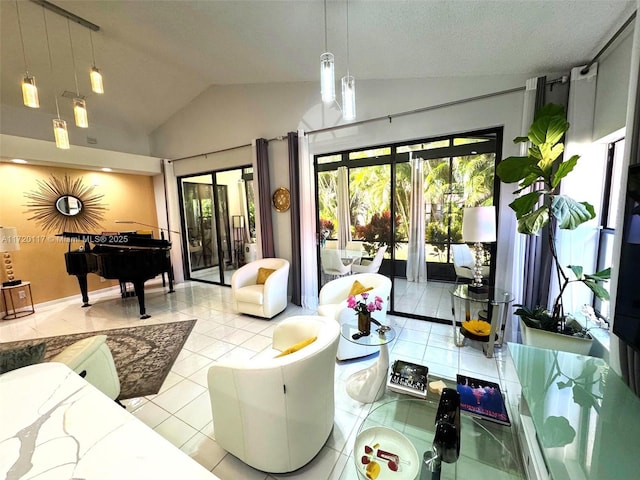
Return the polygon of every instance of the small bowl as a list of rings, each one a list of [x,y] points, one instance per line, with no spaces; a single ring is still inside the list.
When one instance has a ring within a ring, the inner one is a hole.
[[[385,427],[370,427],[360,432],[356,438],[353,453],[354,460],[360,479],[370,480],[366,473],[368,464],[362,462],[362,458],[366,457],[371,461],[377,462],[381,469],[375,480],[415,480],[420,472],[420,459],[414,446],[405,435],[395,430]],[[399,459],[397,471],[389,467],[389,460],[378,456],[378,450],[397,455]],[[371,453],[366,453],[365,446],[372,448]]]

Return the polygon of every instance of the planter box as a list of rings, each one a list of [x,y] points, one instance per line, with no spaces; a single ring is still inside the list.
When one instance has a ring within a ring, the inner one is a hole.
[[[570,336],[528,327],[520,318],[520,326],[522,334],[523,343],[526,345],[554,350],[564,351],[584,355],[588,355],[593,343],[593,338],[585,338]]]

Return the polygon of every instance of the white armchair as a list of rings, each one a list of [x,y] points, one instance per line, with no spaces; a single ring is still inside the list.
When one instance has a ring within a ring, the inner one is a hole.
[[[287,305],[287,295],[289,272],[289,263],[286,259],[272,258],[264,258],[244,265],[233,273],[231,280],[232,297],[239,312],[270,319],[285,309]],[[263,284],[257,284],[259,268],[274,270],[266,279]]]
[[[378,273],[385,253],[387,248],[386,245],[379,248],[374,257],[371,261],[367,260],[361,260],[360,265],[352,265],[351,269],[353,273]]]
[[[319,299],[318,314],[324,316],[335,319],[340,326],[346,322],[357,324],[357,315],[355,311],[347,307],[347,298],[353,284],[357,279],[364,287],[373,287],[368,293],[373,296],[380,296],[383,300],[382,310],[372,316],[383,324],[386,320],[386,316],[391,287],[391,279],[376,273],[360,273],[336,279],[326,283],[320,290]],[[352,359],[369,355],[378,351],[380,347],[374,347],[358,345],[341,337],[339,343],[336,358],[340,360]]]
[[[215,364],[208,370],[208,383],[212,410],[215,440],[220,446],[253,468],[270,473],[284,473],[293,471],[305,465],[316,456],[328,439],[334,423],[334,389],[335,357],[340,334],[338,325],[334,320],[316,316],[293,316],[282,321],[275,328],[272,341],[273,351],[263,351],[257,358],[240,362]],[[274,356],[295,344],[314,337],[315,341],[290,354],[278,358]]]
[[[111,399],[116,400],[120,393],[120,384],[119,379],[111,352],[106,342],[107,335],[96,335],[78,341],[70,345],[48,361],[63,363]]]

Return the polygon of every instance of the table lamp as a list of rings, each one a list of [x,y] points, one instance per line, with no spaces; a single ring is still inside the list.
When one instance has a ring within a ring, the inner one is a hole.
[[[492,242],[496,242],[496,231],[495,206],[482,206],[478,207],[465,208],[463,213],[462,232],[462,238],[465,243],[473,243],[473,249],[475,257],[475,263],[473,271],[474,278],[472,282],[469,286],[469,291],[477,293],[484,293],[489,290],[483,285],[482,280],[483,248],[482,243]]]
[[[21,283],[21,280],[15,280],[11,256],[10,252],[20,250],[18,239],[17,230],[15,227],[4,227],[0,226],[0,251],[3,255],[2,264],[8,281],[2,283],[3,287],[18,285]]]

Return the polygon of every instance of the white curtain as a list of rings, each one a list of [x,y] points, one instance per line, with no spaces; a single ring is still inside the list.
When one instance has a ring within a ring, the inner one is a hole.
[[[410,157],[411,175],[410,210],[409,235],[406,275],[408,281],[415,282],[427,282],[427,277],[425,251],[425,215],[424,192],[424,160],[421,158],[414,158]]]
[[[301,303],[304,308],[316,310],[318,301],[318,281],[316,245],[317,245],[315,216],[316,209],[315,205],[313,160],[309,153],[309,142],[304,130],[298,130],[298,143],[300,166],[300,232],[301,254]]]
[[[337,201],[338,237],[338,249],[345,249],[347,244],[352,240],[351,236],[350,213],[349,185],[348,178],[348,168],[343,166],[338,168],[337,175]]]
[[[606,155],[603,145],[593,144],[593,128],[595,112],[596,86],[598,66],[594,63],[586,74],[580,73],[584,66],[572,68],[567,117],[570,127],[566,135],[564,160],[576,155],[580,156],[577,166],[561,183],[561,193],[569,196],[580,202],[585,201],[593,205],[597,217],[573,230],[557,230],[558,257],[564,269],[569,265],[582,265],[585,273],[594,273],[596,269],[596,262],[599,237],[599,229],[603,187],[603,179],[605,175]],[[590,290],[581,285],[571,283],[562,297],[566,314],[579,312],[584,304],[592,304],[592,295]],[[557,297],[559,291],[556,274],[553,270],[549,293],[550,302]],[[567,273],[570,278],[573,274],[567,268]]]

